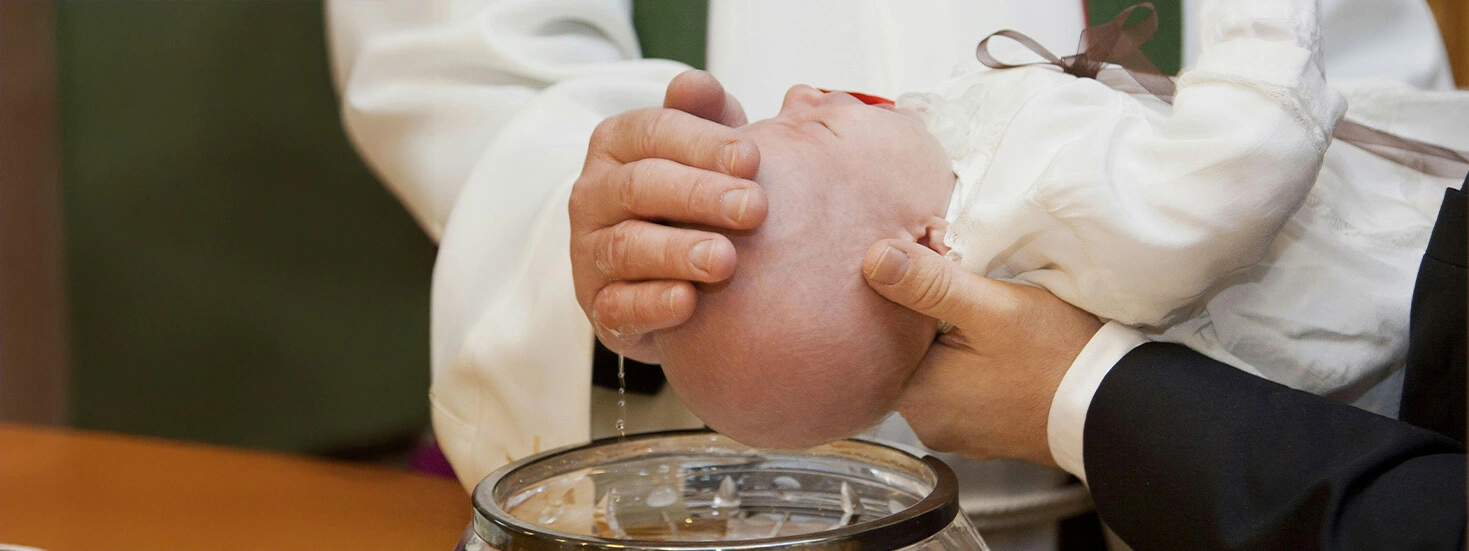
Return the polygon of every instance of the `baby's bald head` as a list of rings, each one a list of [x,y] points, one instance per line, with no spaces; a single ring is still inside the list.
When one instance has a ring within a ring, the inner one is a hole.
[[[788,93],[780,116],[741,129],[761,148],[761,166],[756,178],[770,199],[767,221],[755,231],[729,234],[739,255],[737,273],[725,283],[700,286],[699,306],[689,323],[654,336],[666,374],[685,403],[713,428],[751,445],[801,448],[861,432],[890,410],[933,338],[936,321],[889,302],[867,286],[860,270],[865,249],[881,239],[896,238],[921,241],[940,230],[954,181],[946,154],[917,118],[902,112],[866,105],[846,94],[826,94],[800,85]]]

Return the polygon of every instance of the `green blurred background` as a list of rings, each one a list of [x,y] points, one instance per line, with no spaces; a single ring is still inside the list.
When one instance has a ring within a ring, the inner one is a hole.
[[[56,60],[60,115],[64,228],[71,330],[71,423],[79,427],[290,451],[347,455],[413,441],[427,426],[429,284],[434,246],[356,156],[342,130],[328,67],[320,2],[56,2]]]

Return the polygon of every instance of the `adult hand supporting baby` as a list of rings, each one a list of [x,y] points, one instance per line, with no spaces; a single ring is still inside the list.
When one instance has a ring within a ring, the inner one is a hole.
[[[759,151],[751,140],[739,136],[734,129],[747,123],[742,107],[710,74],[700,71],[686,71],[669,84],[663,108],[636,109],[607,119],[593,132],[585,165],[570,195],[571,257],[577,300],[593,324],[599,339],[610,349],[642,362],[656,362],[657,357],[647,333],[686,322],[695,309],[696,295],[692,282],[717,282],[731,277],[736,262],[734,245],[720,233],[664,225],[668,222],[735,230],[753,229],[763,222],[767,212],[766,196],[753,179],[759,165]]]
[[[926,446],[939,451],[954,451],[973,458],[1013,457],[1054,466],[1047,438],[1047,422],[1052,400],[1063,376],[1089,340],[1103,325],[1097,318],[1040,288],[990,279],[964,270],[921,244],[885,239],[869,248],[863,262],[863,273],[870,287],[888,299],[922,314],[952,323],[953,329],[936,339],[906,387],[898,408]]]

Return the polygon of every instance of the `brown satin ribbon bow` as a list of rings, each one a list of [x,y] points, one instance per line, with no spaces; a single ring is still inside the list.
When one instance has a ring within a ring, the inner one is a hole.
[[[1060,58],[1028,36],[1013,30],[1001,30],[985,38],[977,46],[976,57],[983,64],[996,70],[1037,65],[1053,65],[1074,76],[1094,79],[1116,89],[1130,92],[1134,83],[1163,101],[1171,104],[1177,89],[1176,79],[1162,74],[1140,49],[1154,34],[1158,26],[1156,11],[1152,3],[1142,3],[1126,9],[1110,22],[1084,29],[1076,54]],[[1335,126],[1334,136],[1379,156],[1432,176],[1459,179],[1469,173],[1469,152],[1459,151],[1381,131],[1345,118]],[[1010,38],[1046,60],[1021,64],[1009,64],[1000,61],[989,52],[989,42],[996,37]],[[1127,24],[1135,10],[1148,9],[1148,17],[1137,23]],[[1124,74],[1131,82],[1121,79]]]

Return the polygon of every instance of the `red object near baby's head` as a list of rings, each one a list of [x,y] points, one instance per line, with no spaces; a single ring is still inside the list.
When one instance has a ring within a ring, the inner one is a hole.
[[[891,106],[896,103],[892,100],[874,95],[867,94],[858,92],[835,90],[821,88],[820,91],[827,93],[840,92],[848,94],[868,105],[884,105]]]

